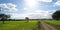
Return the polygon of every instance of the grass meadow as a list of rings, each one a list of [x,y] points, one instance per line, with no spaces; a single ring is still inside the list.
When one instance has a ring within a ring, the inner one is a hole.
[[[0,23],[0,30],[32,30],[37,28],[37,22],[39,21],[35,20],[31,20],[31,22],[30,20],[27,24],[26,21],[5,21],[4,25],[1,20]],[[49,24],[50,25],[51,25],[57,29],[60,30],[60,19],[59,21],[55,20],[41,20],[41,21]]]
[[[32,29],[37,27],[37,21],[29,21],[27,24],[26,21],[5,21],[4,25],[1,20],[0,22],[0,30],[32,30]]]

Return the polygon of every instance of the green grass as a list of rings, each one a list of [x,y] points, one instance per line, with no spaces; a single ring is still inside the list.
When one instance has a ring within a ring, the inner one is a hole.
[[[43,20],[43,22],[45,22],[51,25],[57,29],[60,30],[60,19],[59,21],[53,20]]]
[[[5,21],[5,24],[2,23],[2,21],[0,21],[0,30],[24,30],[22,29],[26,30],[30,30],[37,27],[37,21],[29,21],[27,24],[26,21]]]

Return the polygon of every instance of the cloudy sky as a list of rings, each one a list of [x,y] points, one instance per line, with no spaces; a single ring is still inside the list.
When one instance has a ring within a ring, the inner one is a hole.
[[[24,19],[25,17],[29,17],[31,19],[46,19],[44,18],[48,19],[51,19],[52,17],[51,16],[56,10],[60,10],[60,0],[0,0],[0,13],[10,14],[12,19]]]

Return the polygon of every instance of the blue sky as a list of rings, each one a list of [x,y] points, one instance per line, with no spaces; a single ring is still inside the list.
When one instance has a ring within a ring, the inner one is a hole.
[[[56,10],[60,10],[60,0],[0,0],[0,9],[1,9],[0,13],[10,14],[12,19],[24,19],[25,17],[29,17],[30,19],[34,18],[32,19],[42,19],[46,18],[47,19],[51,19],[52,17],[51,16]]]

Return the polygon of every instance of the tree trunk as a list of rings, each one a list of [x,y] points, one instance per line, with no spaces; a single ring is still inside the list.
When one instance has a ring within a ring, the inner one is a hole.
[[[3,24],[4,24],[4,19],[3,18],[1,19]]]
[[[3,19],[3,23],[4,25],[4,21]]]

